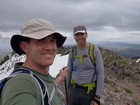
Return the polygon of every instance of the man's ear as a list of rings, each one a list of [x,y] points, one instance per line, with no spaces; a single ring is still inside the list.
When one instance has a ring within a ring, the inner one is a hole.
[[[28,50],[27,42],[23,41],[21,41],[19,47],[20,45],[21,50],[22,49],[26,54]]]
[[[88,35],[86,32],[86,39]]]

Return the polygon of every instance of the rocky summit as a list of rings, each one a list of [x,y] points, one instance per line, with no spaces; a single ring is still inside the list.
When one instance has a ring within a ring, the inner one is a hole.
[[[139,57],[135,58],[127,58],[123,56],[121,56],[114,52],[113,51],[102,48],[100,48],[103,58],[104,62],[105,72],[105,81],[104,90],[101,99],[101,105],[140,105],[140,67],[140,62],[138,62]],[[10,60],[11,56],[14,56],[14,58],[18,57],[17,55],[12,52],[11,54],[4,57],[4,58],[0,60],[0,64],[2,65],[8,60]],[[58,53],[61,53],[63,57],[63,55],[68,54],[69,50],[69,48],[60,48],[59,50],[58,48]],[[64,93],[65,91],[65,87],[64,82],[60,87],[60,88]],[[5,68],[3,66],[0,71],[1,74]],[[8,66],[5,66],[8,72]],[[18,61],[18,58],[17,60],[14,61]],[[12,63],[11,65],[13,65]]]
[[[102,48],[100,48],[103,58],[104,62],[105,72],[105,82],[104,89],[101,100],[101,105],[140,105],[140,95],[139,97],[140,91],[140,61],[139,63],[136,57],[136,59],[132,58],[127,58],[123,56],[118,55],[118,54],[113,51]],[[63,90],[65,89],[63,84],[60,88]],[[68,51],[66,51],[66,54],[68,54]],[[61,52],[63,51],[61,50],[60,50]],[[64,52],[63,54],[65,54]]]

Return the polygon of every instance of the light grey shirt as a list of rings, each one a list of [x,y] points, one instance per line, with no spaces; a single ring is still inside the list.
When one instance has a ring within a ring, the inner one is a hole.
[[[80,62],[80,59],[79,58],[75,58],[74,62],[72,61],[72,57],[73,55],[72,50],[69,55],[68,66],[69,72],[68,70],[67,82],[67,86],[69,86],[70,80],[71,78],[74,79],[75,82],[79,84],[90,83],[94,81],[97,81],[97,87],[96,92],[95,94],[99,96],[101,96],[102,90],[103,92],[104,80],[104,68],[102,56],[100,51],[94,44],[94,56],[96,64],[95,67],[93,64],[90,58],[88,57],[84,57],[82,61],[82,65]],[[88,48],[84,49],[81,49],[77,48],[77,54],[75,55],[88,55],[89,48],[89,44],[88,43]]]

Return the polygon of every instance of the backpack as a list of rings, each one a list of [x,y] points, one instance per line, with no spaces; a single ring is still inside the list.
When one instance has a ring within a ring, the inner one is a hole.
[[[43,81],[35,74],[31,71],[27,69],[23,68],[20,68],[14,71],[14,72],[10,74],[10,76],[5,78],[1,80],[0,81],[0,102],[1,100],[1,96],[2,90],[5,84],[9,79],[14,77],[19,74],[22,74],[31,76],[33,79],[34,77],[34,79],[37,83],[39,86],[42,97],[42,105],[51,105],[51,101],[54,95],[55,89],[55,85],[50,96],[49,98],[49,95],[47,87]]]
[[[94,44],[90,44],[89,46],[88,55],[83,55],[77,56],[77,47],[75,46],[73,47],[72,52],[72,57],[71,62],[72,60],[71,64],[72,68],[72,72],[74,70],[73,63],[75,59],[75,58],[79,58],[80,60],[81,65],[82,63],[82,57],[89,57],[91,60],[94,66],[96,65],[96,64],[93,51],[94,51]]]
[[[89,45],[88,55],[77,55],[77,47],[75,46],[73,47],[72,52],[71,66],[72,72],[71,70],[71,74],[74,70],[74,66],[73,65],[75,58],[79,58],[80,60],[80,64],[82,64],[82,61],[83,57],[89,57],[92,62],[92,63],[96,68],[96,61],[95,63],[94,52],[93,54],[94,50],[94,45],[92,44]],[[89,94],[91,90],[95,87],[96,87],[96,82],[92,82],[94,83],[82,84],[83,85],[79,84],[77,85],[84,87],[88,87],[87,92],[87,94]],[[70,83],[75,86],[76,83],[75,82],[71,77]],[[95,74],[93,77],[94,79]]]

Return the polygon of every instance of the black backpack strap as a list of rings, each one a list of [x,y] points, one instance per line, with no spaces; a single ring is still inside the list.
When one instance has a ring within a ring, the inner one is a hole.
[[[41,92],[42,96],[43,94],[42,98],[43,96],[42,101],[43,102],[45,103],[41,105],[51,105],[47,103],[51,103],[49,102],[48,93],[46,90],[46,87],[44,83],[37,75],[33,74],[33,78],[34,76],[35,78],[40,85],[39,85],[41,89],[40,88]]]
[[[74,70],[74,66],[73,65],[75,58],[75,57],[77,53],[77,47],[75,46],[73,47],[71,52],[72,52],[71,65],[71,69],[72,73]]]
[[[48,95],[48,91],[47,89],[46,91],[47,87],[43,81],[35,74],[31,71],[25,68],[20,68],[16,70],[9,76],[12,77],[13,77],[19,74],[27,74],[33,77],[38,84],[39,87],[41,92],[42,100],[42,105],[51,105],[50,102],[49,98],[48,97],[49,93]]]

